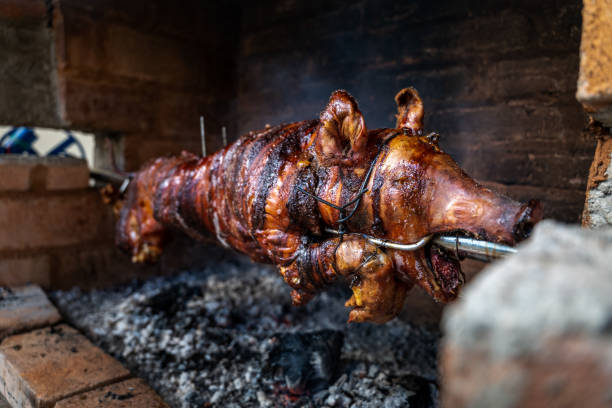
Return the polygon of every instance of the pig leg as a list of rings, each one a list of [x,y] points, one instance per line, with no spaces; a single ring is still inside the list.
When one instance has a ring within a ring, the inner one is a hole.
[[[292,299],[295,304],[305,304],[313,297],[317,289],[335,280],[340,275],[349,281],[353,294],[345,305],[352,308],[349,317],[349,322],[371,321],[381,323],[391,320],[401,311],[406,293],[411,287],[405,283],[397,280],[394,276],[393,262],[389,256],[376,246],[371,244],[359,236],[346,235],[343,240],[335,238],[301,248],[291,263],[280,267],[280,272],[287,283],[293,288]]]
[[[166,238],[167,233],[165,227],[155,219],[153,205],[151,196],[147,190],[141,186],[142,181],[139,176],[131,184],[117,224],[117,231],[116,238],[118,246],[132,255],[132,262],[137,263],[144,263],[157,261],[161,255]]]

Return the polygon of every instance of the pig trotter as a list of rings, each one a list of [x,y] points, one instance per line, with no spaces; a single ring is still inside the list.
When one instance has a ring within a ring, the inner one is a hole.
[[[313,245],[307,250],[303,250],[298,258],[287,266],[280,266],[281,275],[293,289],[292,298],[294,305],[304,305],[323,287],[341,277],[350,284],[353,294],[344,306],[353,308],[349,315],[349,322],[361,322],[368,321],[383,323],[395,317],[402,308],[406,293],[412,285],[397,280],[394,275],[392,260],[377,246],[372,244],[357,234],[348,234],[342,238],[329,239],[320,245]]]

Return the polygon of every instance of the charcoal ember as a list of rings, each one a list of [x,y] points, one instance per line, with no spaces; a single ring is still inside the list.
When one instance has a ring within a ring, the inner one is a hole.
[[[274,371],[276,378],[281,377],[289,392],[295,394],[302,394],[308,392],[316,393],[329,384],[336,372],[340,358],[344,337],[342,332],[335,330],[324,330],[315,332],[279,333],[273,337],[274,348],[270,351],[266,372]]]
[[[88,291],[75,290],[54,292],[49,295],[65,317],[98,345],[123,363],[136,375],[145,379],[173,408],[230,407],[341,407],[372,408],[402,406],[435,408],[437,401],[437,362],[438,332],[396,319],[384,325],[346,324],[347,312],[343,305],[350,295],[344,287],[338,286],[320,294],[305,307],[292,307],[288,290],[274,269],[245,261],[233,260],[212,264],[203,270],[185,272],[178,275],[135,282],[109,289]],[[282,366],[283,349],[295,348],[290,338],[307,339],[304,348],[311,348],[303,355],[320,356],[302,359],[301,367],[313,367],[314,374],[298,375],[289,384],[305,382],[307,392],[301,395],[289,393],[286,378],[276,376],[271,363]],[[331,362],[324,356],[328,350],[335,350]]]

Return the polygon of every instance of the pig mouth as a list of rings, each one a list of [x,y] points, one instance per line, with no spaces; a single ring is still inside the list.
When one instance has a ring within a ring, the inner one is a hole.
[[[442,302],[447,302],[455,299],[458,295],[459,291],[465,282],[465,276],[461,268],[460,262],[463,258],[462,254],[458,251],[450,251],[437,245],[433,242],[424,247],[424,255],[425,265],[433,281],[433,289],[435,299]],[[461,231],[450,234],[445,233],[439,235],[449,235],[475,238],[476,236],[468,232]]]

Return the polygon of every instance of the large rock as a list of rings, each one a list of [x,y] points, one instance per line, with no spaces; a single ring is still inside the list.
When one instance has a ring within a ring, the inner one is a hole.
[[[583,213],[582,222],[583,226],[594,228],[599,228],[612,225],[612,135],[610,135],[610,130],[600,126],[593,128],[595,131],[593,134],[597,135],[598,140],[594,160],[590,168],[587,188],[585,205]]]
[[[593,231],[546,221],[537,226],[533,239],[522,247],[517,255],[489,267],[464,291],[461,299],[446,311],[442,322],[446,336],[441,353],[443,384],[443,407],[513,407],[572,406],[589,407],[612,406],[612,229]]]

